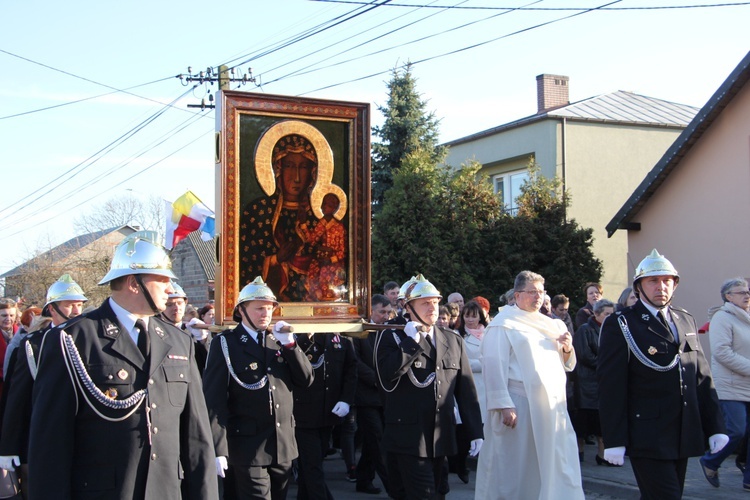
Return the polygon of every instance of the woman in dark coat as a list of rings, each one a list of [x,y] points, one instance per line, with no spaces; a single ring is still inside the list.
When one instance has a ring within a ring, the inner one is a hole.
[[[587,436],[593,435],[597,437],[598,451],[596,461],[598,465],[609,464],[603,459],[604,447],[599,421],[598,384],[596,374],[599,340],[601,325],[605,318],[614,312],[615,306],[612,302],[606,299],[601,299],[594,304],[592,317],[577,330],[573,338],[573,346],[575,350],[577,361],[576,369],[577,375],[576,391],[577,409],[574,425],[578,440],[579,456],[582,457],[584,443]]]

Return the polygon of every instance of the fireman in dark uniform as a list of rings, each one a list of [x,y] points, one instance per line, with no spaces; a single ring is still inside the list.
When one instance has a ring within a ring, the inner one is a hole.
[[[107,498],[112,499],[181,499],[181,483],[185,483],[188,498],[216,498],[218,490],[208,416],[189,337],[175,328],[151,317],[164,309],[170,289],[171,263],[155,232],[138,231],[125,238],[115,250],[110,270],[99,283],[110,285],[111,295],[98,309],[68,321],[49,331],[44,338],[33,393],[29,449],[29,484],[31,499]]]
[[[239,323],[234,329],[223,332],[212,340],[204,373],[204,392],[209,412],[216,454],[216,471],[222,478],[228,465],[232,466],[235,479],[235,490],[238,499],[269,499],[278,500],[286,498],[292,460],[298,456],[294,433],[292,386],[307,387],[313,382],[313,370],[308,360],[297,345],[294,334],[283,332],[289,326],[281,320],[269,332],[273,311],[278,305],[274,294],[261,278],[257,278],[241,290],[234,311],[234,319]]]
[[[386,394],[383,447],[387,453],[389,492],[396,499],[424,499],[436,497],[446,456],[457,453],[455,404],[472,445],[469,453],[474,457],[478,454],[483,442],[481,414],[469,361],[461,338],[455,332],[436,326],[441,293],[428,281],[419,274],[407,289],[405,295],[405,307],[410,319],[403,331],[385,330],[375,348],[376,372]]]
[[[635,304],[606,318],[601,329],[597,369],[599,384],[599,407],[605,451],[604,458],[612,464],[622,465],[627,451],[643,499],[678,499],[682,497],[688,457],[702,455],[708,447],[713,453],[724,447],[728,441],[709,366],[700,346],[695,319],[686,311],[671,305],[673,293],[679,281],[679,276],[674,266],[654,249],[637,267],[632,285],[639,299]]]
[[[315,373],[314,383],[308,388],[297,388],[294,393],[294,414],[296,425],[295,434],[299,452],[298,500],[324,500],[333,498],[326,484],[323,469],[323,459],[328,448],[333,426],[342,422],[342,418],[348,414],[354,402],[357,383],[357,370],[356,359],[352,341],[339,335],[319,334],[311,337],[305,336],[298,336],[299,346],[310,361]]]
[[[64,274],[48,289],[45,305],[39,318],[35,318],[31,325],[39,327],[22,339],[8,366],[8,375],[5,380],[5,386],[2,437],[0,444],[0,468],[12,470],[21,463],[20,476],[24,493],[28,493],[28,445],[33,383],[37,373],[37,364],[39,356],[39,348],[44,334],[51,328],[81,314],[84,303],[88,300],[80,286],[75,282],[69,274]]]

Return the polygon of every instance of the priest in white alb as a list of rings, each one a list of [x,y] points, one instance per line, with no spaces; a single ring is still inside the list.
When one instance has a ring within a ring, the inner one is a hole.
[[[485,424],[485,442],[479,458],[475,500],[521,499],[584,499],[575,434],[566,409],[566,371],[572,371],[576,362],[571,336],[563,322],[539,313],[545,294],[543,276],[529,271],[523,271],[515,278],[514,291],[516,305],[503,308],[486,329],[481,348],[488,415]]]

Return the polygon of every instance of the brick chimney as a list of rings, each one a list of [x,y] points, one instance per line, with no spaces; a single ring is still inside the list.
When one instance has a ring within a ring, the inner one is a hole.
[[[536,76],[537,84],[538,113],[542,113],[569,104],[569,76],[546,74]]]

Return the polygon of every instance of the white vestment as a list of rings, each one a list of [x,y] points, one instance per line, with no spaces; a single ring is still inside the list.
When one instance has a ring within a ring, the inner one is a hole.
[[[536,312],[526,312],[514,306],[503,308],[485,331],[481,348],[482,358],[482,375],[484,379],[488,415],[484,423],[485,442],[479,457],[475,495],[475,500],[514,499],[584,499],[576,439],[567,411],[566,402],[566,371],[571,371],[575,365],[575,354],[571,353],[567,363],[563,361],[562,346],[555,340],[567,331],[565,324]],[[517,415],[516,428],[510,428],[502,423],[501,408],[515,408]]]

